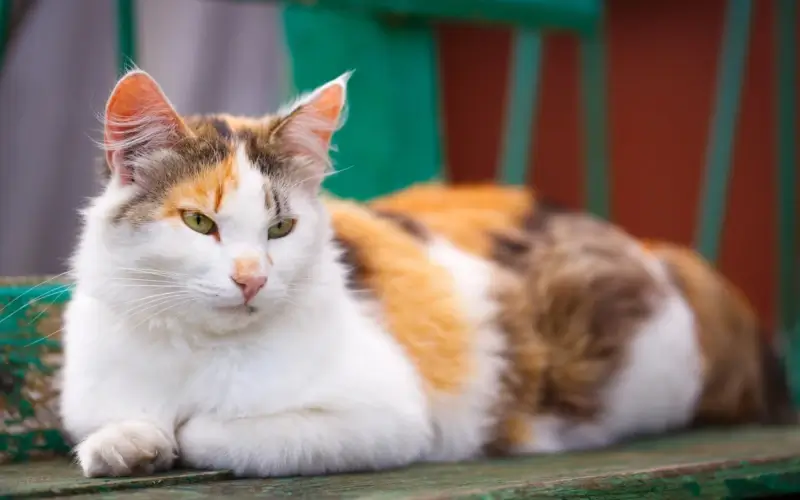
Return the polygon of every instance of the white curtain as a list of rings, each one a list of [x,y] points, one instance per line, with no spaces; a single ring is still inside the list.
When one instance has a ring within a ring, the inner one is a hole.
[[[100,153],[92,141],[100,138],[101,125],[98,119],[116,77],[116,12],[113,0],[36,0],[14,33],[0,71],[0,277],[63,272],[78,230],[77,209],[97,190],[95,166]],[[241,2],[233,0],[137,0],[139,66],[154,75],[179,111],[186,114],[224,111],[239,114],[260,115],[273,109],[290,93],[278,2]]]

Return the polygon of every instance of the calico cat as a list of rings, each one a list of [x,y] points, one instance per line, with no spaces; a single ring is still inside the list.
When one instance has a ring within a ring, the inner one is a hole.
[[[612,225],[583,215],[544,210],[527,190],[510,188],[421,186],[362,205],[322,194],[319,183],[330,170],[329,146],[345,110],[347,73],[263,118],[179,117],[153,78],[138,69],[123,76],[112,91],[105,117],[106,187],[83,212],[85,224],[72,263],[76,287],[65,315],[62,420],[85,476],[119,476],[165,470],[178,463],[195,468],[229,469],[239,476],[277,476],[385,469],[422,461],[461,461],[492,454],[556,452],[605,446],[634,436],[683,428],[704,419],[712,423],[767,421],[786,406],[785,391],[764,376],[774,363],[761,349],[753,315],[714,271],[670,248],[643,244]]]

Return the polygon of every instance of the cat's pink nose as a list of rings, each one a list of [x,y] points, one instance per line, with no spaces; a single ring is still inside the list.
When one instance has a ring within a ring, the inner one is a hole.
[[[249,303],[252,298],[264,287],[267,281],[267,277],[260,275],[233,275],[231,278],[240,289],[245,300],[245,304]]]

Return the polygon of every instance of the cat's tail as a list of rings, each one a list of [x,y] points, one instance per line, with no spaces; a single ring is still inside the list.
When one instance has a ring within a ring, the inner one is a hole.
[[[787,375],[787,367],[776,344],[770,341],[767,333],[762,331],[761,334],[760,353],[763,399],[763,406],[761,418],[761,423],[769,425],[783,425],[800,423],[800,419],[795,408]]]

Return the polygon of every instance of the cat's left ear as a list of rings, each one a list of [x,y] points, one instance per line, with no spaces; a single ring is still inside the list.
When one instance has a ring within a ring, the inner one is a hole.
[[[352,72],[347,72],[299,99],[286,110],[281,113],[282,117],[272,132],[272,138],[291,154],[307,158],[320,170],[320,177],[330,166],[330,152],[332,136],[343,124],[346,106],[347,84]]]
[[[124,75],[118,82],[112,92],[106,107],[104,135],[104,143],[107,164],[112,173],[119,176],[123,184],[134,183],[136,178],[143,182],[144,177],[136,171],[135,160],[159,149],[172,147],[182,139],[192,135],[155,80],[146,72],[139,70],[133,70]]]

